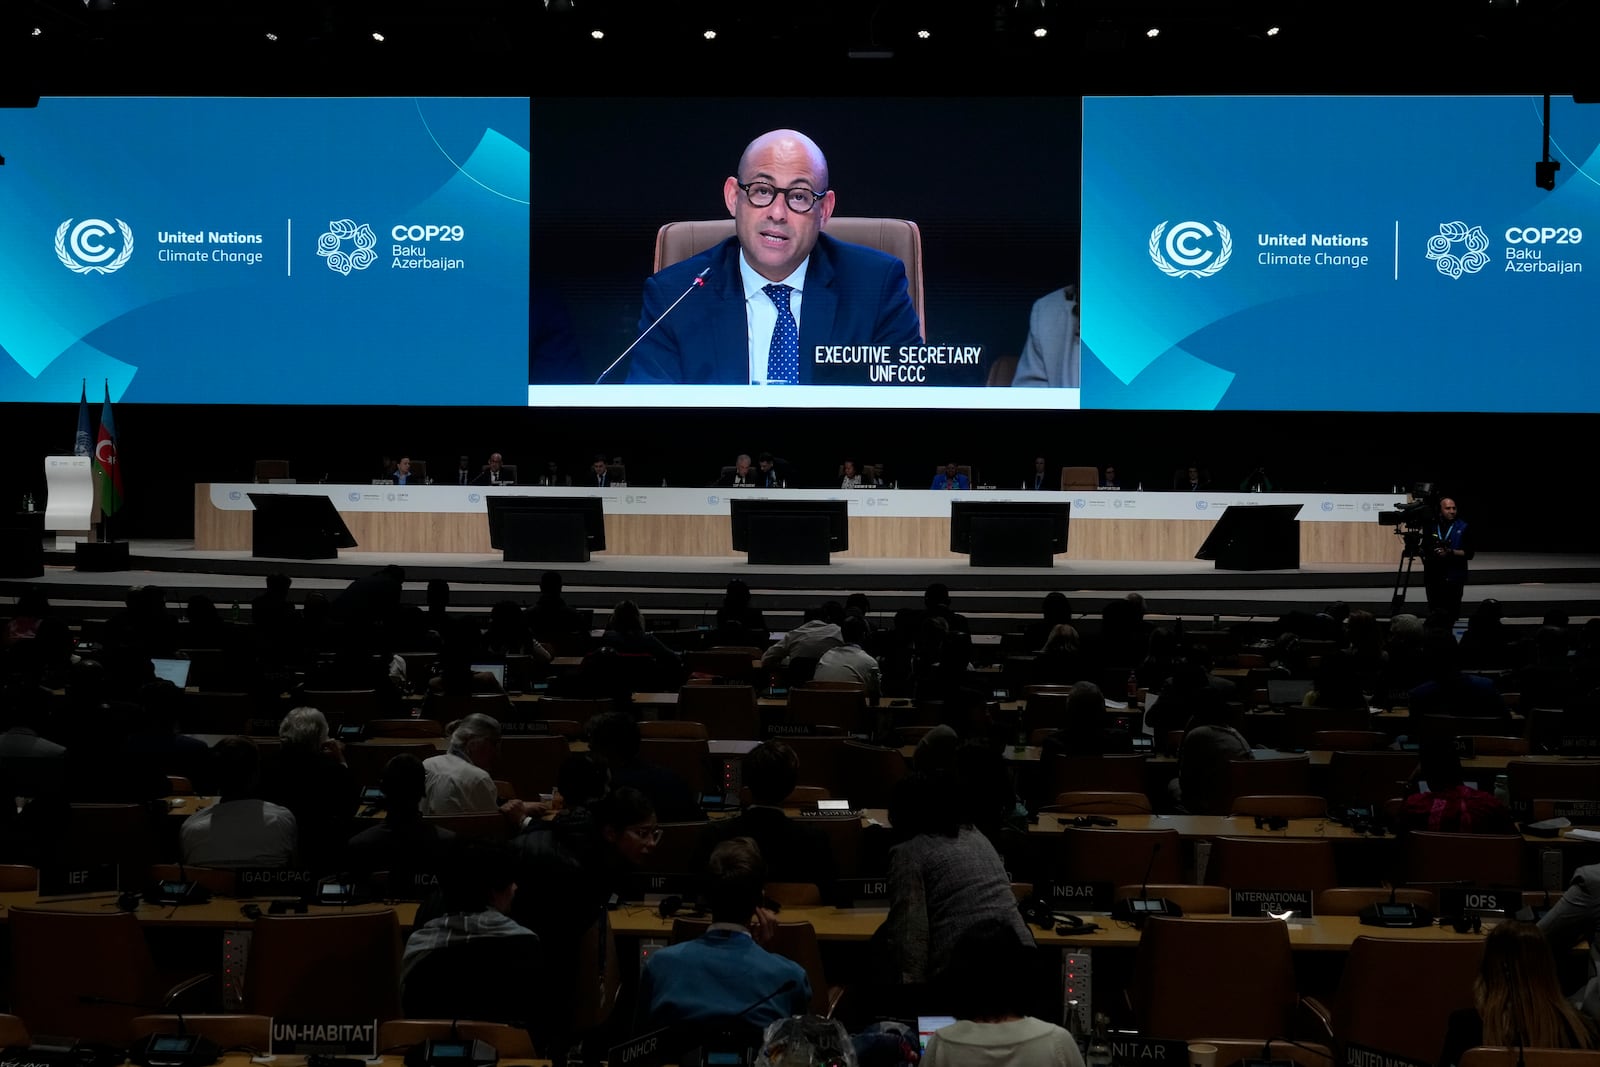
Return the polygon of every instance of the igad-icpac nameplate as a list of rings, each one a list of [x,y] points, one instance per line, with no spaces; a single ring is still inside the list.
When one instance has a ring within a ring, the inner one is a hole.
[[[269,1052],[273,1055],[309,1056],[314,1055],[339,1056],[358,1056],[364,1059],[376,1058],[377,1051],[376,1019],[350,1020],[291,1020],[272,1018],[270,1031]]]
[[[311,871],[285,868],[242,868],[235,873],[238,896],[307,898],[316,891],[316,880]]]

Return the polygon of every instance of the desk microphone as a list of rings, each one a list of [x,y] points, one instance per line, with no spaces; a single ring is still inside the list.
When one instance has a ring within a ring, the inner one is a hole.
[[[153,1032],[136,1040],[128,1049],[128,1060],[140,1067],[205,1067],[216,1062],[220,1055],[220,1048],[206,1037],[188,1032],[182,1013],[174,1010],[177,1023],[177,1034]],[[95,995],[79,995],[78,1000],[81,1004],[126,1007],[146,1011],[166,1011],[184,993],[211,979],[212,975],[203,973],[172,988],[159,1005],[129,1001]]]
[[[1152,898],[1148,896],[1148,888],[1154,865],[1163,845],[1159,841],[1154,844],[1138,896],[1117,901],[1113,908],[1113,918],[1129,922],[1139,927],[1152,915],[1178,917],[1182,915],[1182,908],[1174,902],[1165,898]]]
[[[713,268],[707,267],[695,277],[681,295],[624,350],[597,378],[593,384],[598,385],[602,384],[607,375],[630,354],[633,349],[652,331],[695,289],[704,286],[706,277]]]

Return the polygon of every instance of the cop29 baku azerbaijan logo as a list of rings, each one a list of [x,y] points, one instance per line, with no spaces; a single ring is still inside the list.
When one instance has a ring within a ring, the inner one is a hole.
[[[54,245],[57,256],[64,266],[78,274],[110,274],[126,264],[133,253],[134,239],[131,228],[121,219],[115,219],[115,226],[98,218],[84,219],[76,224],[69,218],[60,224],[56,232]],[[120,233],[121,249],[104,244],[103,239]]]
[[[1490,242],[1482,226],[1470,226],[1458,220],[1439,224],[1439,233],[1428,237],[1426,257],[1434,261],[1438,272],[1457,280],[1464,274],[1479,273],[1489,262],[1487,251]],[[1458,244],[1462,247],[1459,256],[1455,250]]]
[[[1151,232],[1148,245],[1150,257],[1157,267],[1171,277],[1209,277],[1220,271],[1231,258],[1233,244],[1227,227],[1213,219],[1214,230],[1202,222],[1190,220],[1178,223],[1168,230],[1168,221],[1164,221]],[[1206,241],[1209,246],[1211,238],[1220,238],[1220,247],[1207,247],[1199,242]]]
[[[328,231],[319,236],[317,244],[318,255],[325,258],[329,269],[347,277],[354,270],[365,270],[376,260],[376,235],[367,223],[357,224],[351,219],[330,220]],[[346,241],[351,245],[350,250],[346,251]]]

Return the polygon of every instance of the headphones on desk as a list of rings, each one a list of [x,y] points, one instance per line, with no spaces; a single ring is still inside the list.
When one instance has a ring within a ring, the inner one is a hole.
[[[1100,929],[1099,925],[1075,915],[1054,910],[1048,901],[1037,894],[1019,903],[1019,909],[1026,923],[1044,930],[1050,930],[1060,936],[1095,932]]]

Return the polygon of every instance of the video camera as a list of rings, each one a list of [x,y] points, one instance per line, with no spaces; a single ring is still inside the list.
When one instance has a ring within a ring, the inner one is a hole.
[[[1379,512],[1378,519],[1380,525],[1395,527],[1395,534],[1404,538],[1404,557],[1419,556],[1430,546],[1426,544],[1427,539],[1434,537],[1433,531],[1428,528],[1438,512],[1439,503],[1443,496],[1432,482],[1417,482],[1412,487],[1410,500],[1396,504],[1395,510]]]

